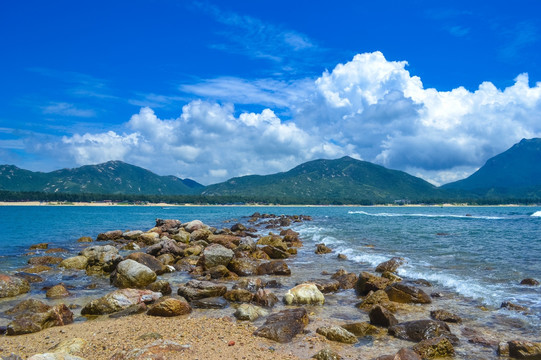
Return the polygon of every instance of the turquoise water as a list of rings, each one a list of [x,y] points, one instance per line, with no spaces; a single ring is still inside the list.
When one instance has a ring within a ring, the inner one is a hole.
[[[80,250],[82,245],[75,242],[81,236],[96,237],[98,233],[110,230],[147,230],[153,227],[156,218],[169,218],[187,221],[198,219],[217,228],[233,225],[230,221],[245,221],[253,212],[283,214],[303,214],[313,216],[313,221],[297,226],[305,243],[297,258],[291,260],[294,271],[298,276],[316,278],[322,270],[332,271],[343,265],[350,271],[357,272],[373,269],[375,265],[394,256],[404,257],[408,263],[399,269],[399,275],[408,278],[421,278],[432,282],[435,291],[451,292],[469,305],[498,309],[503,301],[510,301],[530,308],[530,314],[524,315],[504,310],[497,310],[498,317],[486,321],[501,321],[499,316],[512,318],[520,317],[533,329],[541,327],[541,288],[521,286],[519,282],[524,278],[530,277],[541,281],[541,207],[535,207],[168,207],[78,207],[74,206],[52,207],[0,207],[0,222],[2,233],[0,240],[0,272],[11,272],[25,265],[29,257],[23,255],[31,244],[48,242],[50,247],[65,247],[72,252],[61,256],[67,257]],[[315,243],[324,242],[336,252],[323,257],[312,254]],[[337,252],[348,255],[348,262],[338,262],[335,258]]]

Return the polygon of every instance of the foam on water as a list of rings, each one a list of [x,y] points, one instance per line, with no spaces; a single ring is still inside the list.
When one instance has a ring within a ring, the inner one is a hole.
[[[471,219],[499,220],[507,219],[503,217],[493,216],[481,216],[465,215],[443,214],[433,214],[411,213],[371,213],[363,211],[349,211],[348,214],[357,214],[376,217],[415,217],[438,218],[448,218]]]
[[[535,217],[541,217],[541,211],[537,211],[535,212],[530,216]]]

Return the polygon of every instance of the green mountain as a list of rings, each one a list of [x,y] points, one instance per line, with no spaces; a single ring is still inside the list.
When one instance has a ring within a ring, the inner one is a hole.
[[[11,165],[0,165],[0,190],[15,191],[27,191],[71,193],[131,194],[149,194],[172,195],[198,194],[204,186],[190,179],[182,179],[172,176],[160,176],[142,168],[119,161],[110,161],[96,165],[88,165],[72,169],[63,169],[47,173],[24,170]]]
[[[504,196],[509,197],[530,198],[534,197],[541,198],[541,138],[535,138],[531,139],[524,139],[519,142],[506,151],[489,159],[480,169],[465,179],[450,183],[442,186],[443,189],[459,191],[467,191],[481,196],[490,197]]]
[[[348,156],[335,160],[315,160],[300,165],[286,172],[263,176],[253,175],[234,178],[222,183],[207,186],[202,194],[208,196],[239,196],[247,198],[271,199],[289,199],[293,201],[316,203],[335,203],[392,202],[396,200],[408,200],[417,201],[429,199],[441,198],[443,192],[426,181],[401,171],[391,170],[375,164],[354,159]]]

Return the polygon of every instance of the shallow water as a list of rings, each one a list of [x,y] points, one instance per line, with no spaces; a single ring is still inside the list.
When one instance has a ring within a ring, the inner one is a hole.
[[[333,272],[340,268],[356,273],[373,270],[376,265],[394,256],[401,256],[408,262],[397,271],[405,279],[426,279],[434,286],[422,288],[428,293],[441,292],[444,296],[410,315],[406,311],[400,314],[399,321],[413,320],[421,310],[428,316],[430,309],[444,308],[460,315],[465,323],[452,329],[459,337],[464,326],[483,330],[481,335],[494,341],[524,338],[538,341],[541,324],[541,288],[518,285],[522,279],[529,277],[541,280],[541,211],[539,207],[192,207],[69,207],[0,207],[0,223],[3,233],[0,239],[0,272],[12,272],[25,265],[30,256],[24,256],[31,244],[46,242],[52,247],[67,248],[69,253],[51,254],[68,258],[90,244],[80,244],[75,241],[82,236],[96,237],[98,233],[110,230],[147,230],[153,227],[156,218],[169,218],[187,221],[198,219],[217,228],[228,227],[237,221],[245,221],[253,212],[281,214],[303,214],[313,216],[313,221],[294,226],[305,242],[297,256],[288,261],[293,273],[291,277],[275,277],[283,283],[283,288],[274,290],[280,298],[287,289],[306,280],[329,277],[321,275],[322,271]],[[0,312],[28,296],[45,300],[43,287],[65,282],[74,296],[60,301],[81,305],[113,289],[106,278],[90,277],[81,272],[66,273],[52,272],[43,283],[33,284],[31,294],[13,299],[0,300]],[[311,309],[314,318],[321,322],[367,321],[367,315],[353,307],[358,300],[352,290],[326,295],[326,306]],[[496,358],[493,350],[474,345],[461,338],[461,345],[457,348],[458,358],[469,359]],[[498,308],[505,300],[530,308],[529,314],[524,314]],[[188,277],[184,272],[164,275],[176,292],[176,285],[187,281]],[[399,340],[376,340],[378,347],[389,351],[401,345]],[[314,255],[315,244],[324,242],[335,251],[330,254]],[[216,312],[215,316],[231,315],[233,310],[229,308]],[[374,348],[375,342],[369,341],[356,346]],[[337,260],[336,253],[347,254],[348,260]],[[93,291],[86,288],[91,283],[99,284]],[[0,326],[8,320],[0,316]],[[209,316],[209,312],[195,311],[199,313]]]

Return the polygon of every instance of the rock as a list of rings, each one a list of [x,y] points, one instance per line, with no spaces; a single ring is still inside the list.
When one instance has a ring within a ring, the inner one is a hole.
[[[180,221],[175,219],[156,219],[156,227],[159,227],[161,231],[166,232],[172,233],[176,233],[177,231],[182,225]]]
[[[246,231],[247,229],[244,225],[240,223],[236,223],[230,228],[232,232],[235,232]]]
[[[239,276],[251,276],[256,274],[257,265],[251,260],[247,258],[233,258],[226,267],[230,270]]]
[[[149,268],[157,274],[155,275],[160,275],[168,272],[168,271],[165,265],[153,256],[145,253],[139,252],[134,252],[127,256],[126,260],[130,259],[135,261]]]
[[[307,312],[304,308],[296,308],[294,309],[287,309],[271,315],[267,317],[265,323],[254,332],[254,335],[267,338],[282,343],[290,342],[295,336],[303,331],[305,326],[309,323],[309,318]]]
[[[262,279],[256,278],[252,278],[250,279],[243,279],[236,283],[233,287],[233,289],[242,289],[247,290],[251,292],[254,292],[266,286]]]
[[[323,294],[330,293],[338,291],[340,287],[340,283],[338,280],[328,279],[318,279],[314,280],[310,280],[310,282],[315,284],[317,287]]]
[[[356,283],[358,279],[357,275],[353,273],[349,273],[343,269],[341,269],[331,276],[331,279],[337,280],[340,284],[340,288],[345,290],[354,288]]]
[[[40,257],[35,257],[31,258],[28,260],[28,264],[33,265],[52,265],[59,264],[64,259],[60,257],[48,256],[38,256]]]
[[[274,235],[268,235],[270,236],[265,236],[258,239],[257,244],[258,245],[266,245],[270,246],[275,247],[286,252],[288,248],[288,246],[283,240],[280,236]]]
[[[147,246],[151,246],[160,242],[160,234],[156,232],[151,231],[141,234],[138,239],[138,240],[142,245]]]
[[[89,247],[80,252],[80,254],[88,259],[87,272],[91,274],[100,273],[109,273],[113,271],[118,263],[122,261],[122,257],[119,255],[118,250],[114,247],[110,245],[103,246],[95,246]]]
[[[176,257],[171,254],[162,254],[157,257],[157,260],[163,264],[164,265],[173,265],[176,261]]]
[[[48,266],[44,265],[36,265],[28,267],[26,267],[18,270],[28,273],[35,274],[52,270],[52,268]]]
[[[180,243],[188,244],[190,240],[190,233],[184,230],[180,229],[177,233],[170,236],[171,238],[172,239]]]
[[[142,348],[136,348],[128,351],[126,350],[121,351],[113,355],[110,360],[151,360],[174,359],[182,359],[189,358],[189,356],[182,355],[182,352],[190,348],[190,345],[182,345],[173,341],[160,339]]]
[[[196,245],[195,245],[187,247],[184,251],[184,256],[199,256],[203,250],[204,249],[202,246]]]
[[[261,250],[267,254],[271,259],[284,259],[289,258],[290,254],[288,252],[281,249],[277,247],[266,245]]]
[[[193,220],[183,225],[183,226],[187,232],[191,233],[194,231],[202,229],[206,229],[209,227],[208,226],[204,224],[199,220]]]
[[[249,257],[255,260],[270,260],[270,258],[266,253],[259,249],[256,250],[250,253]]]
[[[156,257],[165,254],[170,254],[176,257],[183,256],[184,254],[184,249],[187,245],[177,243],[176,241],[168,238],[162,238],[162,240],[155,244],[148,247],[146,251],[148,254]]]
[[[348,259],[347,255],[343,254],[338,254],[337,257],[339,260],[346,260]]]
[[[452,343],[445,337],[436,337],[424,340],[414,346],[412,349],[424,359],[442,358],[446,358],[454,356],[455,352]]]
[[[418,288],[400,283],[394,283],[384,289],[391,301],[402,303],[412,303],[427,304],[432,302],[430,296],[422,290]]]
[[[211,231],[208,229],[198,229],[200,230],[196,230],[190,233],[190,242],[195,242],[199,240],[206,240],[212,235],[213,235]]]
[[[385,278],[391,281],[391,283],[399,282],[402,281],[402,278],[395,274],[388,271],[386,271],[381,274],[381,277]]]
[[[325,336],[329,340],[344,343],[352,344],[357,342],[357,337],[353,334],[345,329],[339,326],[334,325],[330,326],[317,328],[316,333]]]
[[[289,290],[287,292],[284,296],[283,300],[287,305],[296,304],[314,304],[323,305],[325,301],[324,295],[318,289],[316,285],[312,283],[306,283],[304,284],[300,284]]]
[[[499,356],[504,357],[508,357],[509,355],[509,343],[507,342],[501,342],[498,344],[498,348],[497,352]]]
[[[52,287],[48,290],[47,289],[46,296],[48,298],[54,298],[52,299],[67,297],[71,295],[65,287],[64,285],[60,284],[59,284]]]
[[[355,285],[355,290],[357,295],[361,296],[365,296],[371,291],[383,290],[390,284],[390,280],[380,277],[376,276],[367,272],[362,272],[359,276],[356,284]]]
[[[541,342],[517,341],[508,341],[509,352],[509,356],[513,358],[522,359],[528,359],[537,360],[541,359]]]
[[[416,352],[411,349],[407,348],[402,348],[394,355],[381,356],[375,359],[376,360],[422,360],[422,359]]]
[[[37,283],[42,282],[44,281],[42,277],[35,274],[28,273],[22,272],[18,272],[14,274],[14,276],[25,280],[29,283]]]
[[[381,263],[377,266],[375,271],[380,273],[389,272],[394,273],[400,266],[404,264],[404,259],[399,257],[394,257],[389,260]]]
[[[39,243],[37,244],[32,245],[28,248],[31,250],[40,249],[48,249],[48,243]]]
[[[149,290],[127,289],[120,289],[107,294],[99,299],[96,299],[85,305],[81,311],[81,315],[99,315],[110,314],[114,312],[120,311],[134,305],[142,303],[150,303],[155,301],[162,297],[162,293],[154,292]]]
[[[391,312],[396,312],[396,304],[390,301],[386,292],[382,290],[379,290],[374,292],[370,292],[360,303],[356,305],[357,308],[362,309],[368,311],[375,305],[379,305],[385,308]]]
[[[261,306],[269,308],[273,307],[278,301],[278,299],[275,294],[268,290],[264,289],[261,289],[257,290],[253,298],[253,302]]]
[[[234,315],[238,320],[243,321],[254,321],[258,318],[262,316],[268,316],[268,311],[258,306],[251,304],[244,303],[239,306],[235,312]]]
[[[241,240],[241,238],[237,236],[229,235],[220,235],[212,234],[208,236],[207,241],[212,244],[219,244],[229,249],[236,249]]]
[[[19,335],[37,332],[49,327],[66,325],[73,322],[73,314],[65,304],[60,304],[53,307],[46,308],[42,306],[39,307],[34,305],[32,305],[33,310],[28,310],[17,313],[12,322],[10,322],[7,328],[7,335]],[[45,311],[36,312],[36,310],[43,310]]]
[[[229,271],[224,265],[219,265],[209,269],[207,273],[210,275],[211,279],[236,280],[239,276],[234,273]]]
[[[373,325],[385,327],[390,327],[395,325],[399,322],[397,320],[391,312],[385,308],[379,305],[375,305],[369,312],[370,323]]]
[[[139,238],[143,233],[144,232],[140,230],[136,230],[134,231],[127,231],[122,234],[122,237],[127,240],[135,241],[139,239]]]
[[[146,312],[148,308],[146,304],[144,303],[140,303],[138,304],[130,305],[130,306],[122,310],[109,314],[108,317],[114,319],[129,316]]]
[[[62,352],[56,352],[54,353],[49,353],[37,354],[32,356],[27,359],[29,360],[85,360],[84,358],[70,354],[69,354]]]
[[[112,241],[120,239],[122,239],[123,233],[121,230],[113,230],[115,231],[110,231],[103,233],[98,234],[97,239],[97,241]]]
[[[527,313],[529,310],[529,309],[523,306],[519,305],[509,302],[504,302],[501,304],[501,308],[505,308],[509,310]]]
[[[153,316],[166,317],[170,317],[184,315],[189,313],[193,310],[188,302],[184,301],[174,298],[162,298],[148,308],[147,314]]]
[[[169,295],[172,293],[172,289],[168,281],[164,280],[158,280],[146,286],[146,289],[150,290],[154,292],[159,292],[163,295]]]
[[[383,330],[367,322],[357,322],[355,323],[344,324],[340,326],[342,327],[358,337],[363,337],[371,335],[382,335],[385,330]]]
[[[251,251],[249,252],[256,250],[256,244],[255,242],[252,238],[248,237],[245,237],[241,238],[237,247],[237,250],[244,251]]]
[[[88,260],[89,259],[84,256],[73,256],[75,257],[70,257],[65,259],[60,262],[59,267],[67,269],[80,270],[85,270],[88,264]]]
[[[320,255],[321,254],[331,253],[332,251],[332,249],[331,249],[324,244],[322,243],[318,244],[317,243],[315,253]]]
[[[93,242],[93,239],[92,238],[87,236],[82,236],[84,237],[80,237],[77,241],[79,243],[84,243]]]
[[[122,246],[120,250],[131,251],[136,251],[141,249],[141,248],[137,243],[132,241]]]
[[[141,289],[145,287],[156,280],[157,277],[155,272],[148,267],[133,260],[129,259],[120,262],[115,270],[111,275],[111,283],[115,286],[121,288],[137,288]]]
[[[397,324],[389,327],[388,334],[400,339],[418,342],[424,340],[443,336],[447,338],[453,343],[458,342],[458,338],[450,332],[450,330],[447,324],[441,321],[429,320],[418,320],[414,321],[410,321]]]
[[[30,287],[29,282],[19,277],[0,274],[0,298],[13,297],[30,291]]]
[[[230,249],[218,244],[212,244],[205,248],[203,252],[203,262],[206,269],[209,269],[216,266],[221,265],[227,266],[234,256],[234,252]]]
[[[208,298],[204,298],[191,301],[191,305],[193,308],[208,309],[221,309],[225,308],[229,306],[229,303],[222,297],[206,297]]]
[[[227,290],[226,286],[213,283],[213,282],[206,281],[190,280],[185,285],[180,285],[178,291],[178,295],[182,296],[190,302],[194,300],[202,299],[204,298],[221,296],[225,294]]]
[[[541,285],[539,284],[541,283],[537,280],[532,278],[525,278],[527,279],[523,279],[520,283],[520,285],[535,286]]]
[[[68,339],[62,341],[50,349],[52,352],[57,353],[76,354],[74,353],[80,352],[86,347],[87,341],[81,338],[74,338]]]
[[[432,319],[451,323],[461,323],[462,319],[459,316],[442,309],[438,309],[440,310],[434,310],[430,312],[430,315]]]
[[[46,254],[57,253],[65,253],[69,252],[69,250],[62,248],[52,248],[45,251]]]
[[[282,275],[286,276],[291,275],[291,271],[285,262],[281,260],[276,260],[274,261],[267,262],[259,265],[256,270],[256,275]]]
[[[5,311],[5,314],[10,315],[17,315],[25,312],[34,313],[41,313],[46,312],[52,308],[50,306],[38,300],[34,299],[28,299],[19,303],[15,306]]]
[[[224,294],[224,298],[229,301],[234,302],[247,303],[252,301],[254,294],[247,290],[239,289],[234,289],[230,291],[229,291]]]
[[[342,360],[343,358],[337,353],[329,349],[323,349],[319,351],[319,352],[312,356],[313,359],[320,360]]]

